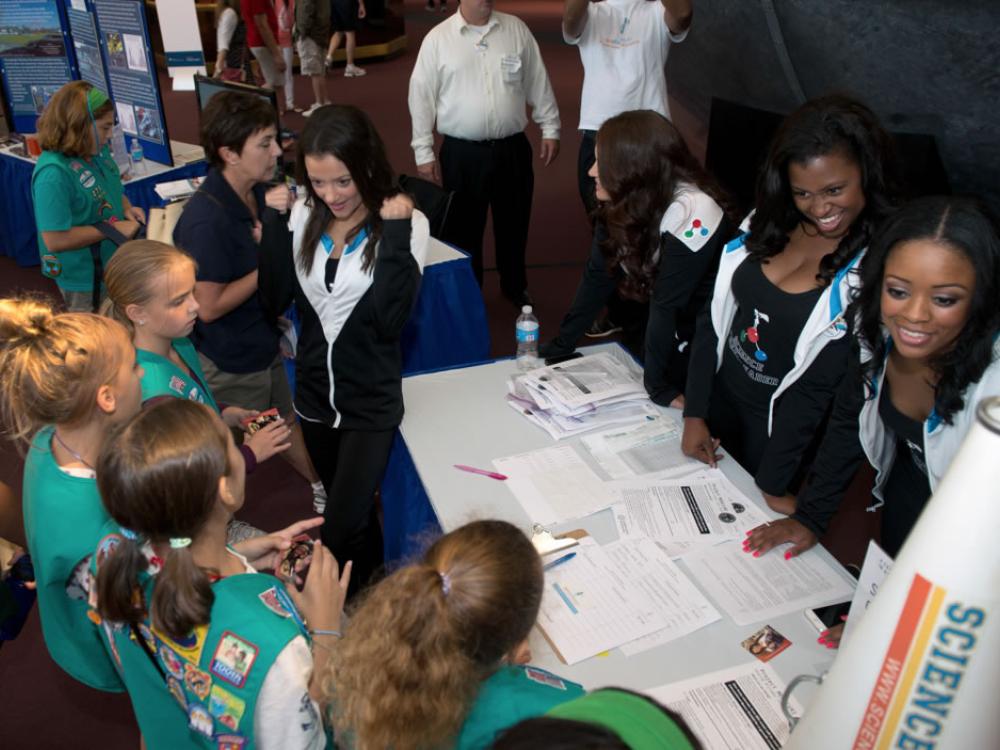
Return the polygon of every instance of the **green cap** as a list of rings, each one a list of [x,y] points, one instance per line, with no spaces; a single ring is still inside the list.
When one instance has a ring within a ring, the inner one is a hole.
[[[633,750],[694,750],[694,746],[675,721],[659,707],[643,697],[614,689],[602,689],[551,708],[546,715],[554,718],[569,719],[602,726],[614,732]]]

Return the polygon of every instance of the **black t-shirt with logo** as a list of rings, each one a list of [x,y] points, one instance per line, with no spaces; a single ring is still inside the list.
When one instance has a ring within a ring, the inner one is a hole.
[[[738,306],[724,344],[722,362],[719,374],[726,391],[742,408],[766,420],[771,398],[781,381],[794,365],[795,344],[824,289],[818,288],[801,293],[787,293],[767,279],[760,263],[748,260],[739,266],[732,279],[732,290]]]
[[[924,453],[923,424],[901,413],[892,402],[889,389],[889,380],[885,378],[879,401],[879,416],[890,434],[896,441],[896,455],[884,488],[883,497],[885,502],[882,520],[882,546],[890,556],[895,557],[918,519],[931,494]]]

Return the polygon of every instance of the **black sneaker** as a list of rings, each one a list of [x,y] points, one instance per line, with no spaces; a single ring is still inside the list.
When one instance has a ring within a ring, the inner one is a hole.
[[[603,317],[592,324],[584,334],[590,338],[603,338],[622,331],[622,327],[613,322],[607,317]]]

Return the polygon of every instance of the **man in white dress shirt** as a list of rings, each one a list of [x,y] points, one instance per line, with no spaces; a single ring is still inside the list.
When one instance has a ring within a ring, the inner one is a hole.
[[[525,265],[525,252],[533,189],[532,149],[524,132],[527,120],[526,104],[543,132],[539,157],[546,167],[558,156],[560,120],[556,103],[537,43],[524,22],[511,15],[493,11],[493,0],[462,0],[458,12],[431,30],[424,39],[409,84],[409,107],[412,120],[412,144],[419,175],[456,192],[456,204],[450,214],[448,240],[470,253],[477,278],[482,285],[482,244],[488,209],[492,211],[497,263],[502,294],[517,305],[529,303]],[[438,163],[433,150],[434,124],[444,137]]]
[[[687,34],[693,13],[693,0],[565,0],[563,16],[563,37],[567,43],[578,47],[584,70],[579,129],[582,135],[577,164],[579,194],[589,217],[597,206],[594,179],[588,175],[595,159],[596,132],[605,121],[625,111],[649,109],[670,117],[664,68],[671,44],[683,41]],[[645,312],[613,292],[608,299],[608,315],[596,321],[586,333],[591,337],[604,337],[645,319]]]

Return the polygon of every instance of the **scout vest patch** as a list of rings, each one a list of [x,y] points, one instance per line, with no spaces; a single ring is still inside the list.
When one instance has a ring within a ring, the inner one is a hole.
[[[230,631],[226,631],[221,638],[211,662],[210,670],[213,674],[237,687],[242,688],[245,684],[248,675],[258,654],[258,647],[251,643],[239,637]]]
[[[529,667],[524,670],[525,676],[530,680],[537,683],[565,691],[567,688],[566,683],[561,679],[543,670]]]

